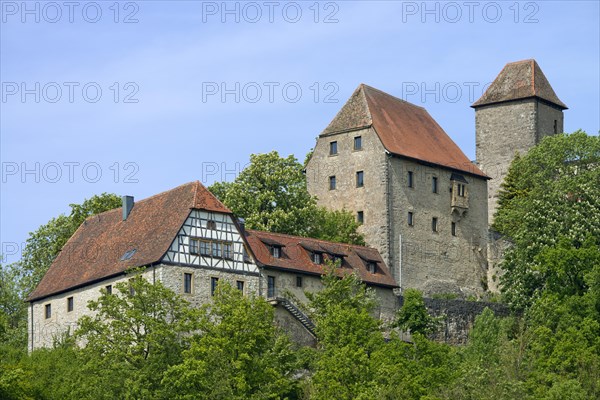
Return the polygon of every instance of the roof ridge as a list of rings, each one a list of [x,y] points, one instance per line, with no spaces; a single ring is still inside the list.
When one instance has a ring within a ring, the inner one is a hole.
[[[340,242],[330,241],[322,239],[287,234],[275,232],[271,232],[252,229],[246,229],[246,231],[252,232],[265,233],[271,235],[284,236],[284,237],[304,239],[312,240],[314,241],[340,245],[344,246],[348,246],[361,248],[373,250],[377,250],[372,247],[353,244],[344,243]]]
[[[392,98],[396,100],[407,104],[414,107],[421,109],[426,110],[426,108],[422,106],[419,106],[406,100],[400,98],[393,95],[382,90],[363,83],[361,83],[361,86],[368,88],[368,89],[376,91],[382,94]]]
[[[187,183],[180,185],[176,187],[150,196],[139,200],[135,200],[134,204],[142,203],[152,199],[159,196],[164,195],[168,193],[188,185],[193,184],[200,181],[192,181]],[[112,212],[116,212],[123,208],[120,206],[100,213],[89,216],[84,220],[84,222],[96,217],[100,216],[105,215]],[[195,201],[195,196],[194,199]]]

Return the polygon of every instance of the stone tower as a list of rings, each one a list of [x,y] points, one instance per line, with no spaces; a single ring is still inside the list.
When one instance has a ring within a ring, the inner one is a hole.
[[[359,86],[332,121],[319,136],[312,155],[306,166],[307,188],[311,194],[317,196],[319,205],[332,209],[343,209],[353,212],[362,225],[360,229],[369,245],[378,249],[400,288],[419,288],[426,296],[438,293],[454,293],[463,297],[480,294],[487,286],[487,176],[473,164],[425,109],[363,84]]]
[[[491,225],[496,209],[500,186],[516,153],[524,154],[546,136],[563,132],[563,110],[568,108],[557,96],[536,61],[532,59],[510,63],[505,66],[481,98],[471,106],[475,109],[476,129],[476,157],[478,165],[491,179],[488,183],[488,220]]]

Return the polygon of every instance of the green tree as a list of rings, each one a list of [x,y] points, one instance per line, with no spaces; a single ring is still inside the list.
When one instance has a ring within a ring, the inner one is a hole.
[[[139,274],[125,282],[116,283],[114,292],[110,294],[103,289],[101,297],[96,301],[90,301],[88,306],[95,316],[84,316],[80,318],[76,338],[86,345],[81,352],[81,358],[83,363],[82,374],[87,377],[75,390],[73,397],[102,399],[125,398],[158,398],[161,391],[161,380],[165,371],[182,360],[181,353],[189,344],[190,335],[197,327],[197,310],[191,308],[188,303],[160,282],[151,283]]]
[[[347,399],[370,398],[375,391],[377,369],[373,355],[384,345],[384,339],[380,329],[380,321],[371,314],[376,305],[373,292],[366,287],[355,274],[345,274],[339,278],[337,268],[329,267],[322,279],[324,288],[317,293],[305,293],[309,299],[308,309],[312,310],[311,317],[315,323],[318,346],[312,368],[313,375],[306,388],[307,395],[314,399]]]
[[[355,244],[364,244],[364,239],[357,231],[359,225],[352,214],[346,211],[330,211],[316,206],[316,199],[307,192],[304,167],[294,156],[280,157],[276,150],[266,154],[254,154],[250,156],[250,163],[233,182],[218,182],[210,186],[209,190],[237,215],[245,219],[247,228],[338,241]]]
[[[594,251],[600,244],[600,138],[579,131],[569,135],[564,134],[548,137],[524,156],[516,158],[511,165],[499,199],[500,206],[495,217],[494,228],[507,237],[512,243],[501,266],[505,272],[501,278],[502,290],[506,298],[513,307],[522,309],[528,306],[548,288],[566,293],[580,293],[585,289],[582,285],[584,276],[593,266],[597,259]],[[572,261],[574,269],[567,268]],[[558,256],[556,262],[550,261]]]
[[[244,296],[241,291],[235,289],[228,284],[219,283],[213,303],[203,307],[204,314],[201,319],[199,333],[193,340],[190,348],[183,353],[183,362],[170,368],[163,382],[168,398],[183,399],[272,399],[284,398],[295,390],[292,375],[295,357],[289,341],[274,325],[273,307],[262,298]]]
[[[430,315],[425,305],[422,293],[419,290],[410,288],[404,291],[403,296],[404,301],[402,307],[398,312],[395,325],[401,329],[415,333],[426,335],[434,332],[438,324],[438,320]]]

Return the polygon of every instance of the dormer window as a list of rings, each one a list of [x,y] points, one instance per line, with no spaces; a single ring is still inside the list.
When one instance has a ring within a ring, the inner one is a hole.
[[[372,274],[375,274],[377,270],[377,267],[376,263],[372,261],[368,261],[366,264],[367,271]]]
[[[271,255],[275,258],[281,258],[281,247],[279,246],[274,245],[272,246],[271,247]]]
[[[312,261],[313,263],[318,265],[322,264],[322,254],[320,253],[313,252],[311,256]]]
[[[343,261],[342,257],[336,255],[332,255],[331,258],[332,261],[334,265],[338,266],[342,266],[343,262]]]

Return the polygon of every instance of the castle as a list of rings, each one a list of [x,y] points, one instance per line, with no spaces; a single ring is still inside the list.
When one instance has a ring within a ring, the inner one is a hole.
[[[354,212],[369,247],[355,246],[307,238],[250,230],[199,182],[189,183],[140,201],[124,195],[123,207],[88,218],[67,242],[36,289],[29,296],[29,350],[51,345],[54,338],[69,329],[73,330],[80,316],[90,313],[87,302],[100,296],[101,290],[111,292],[114,284],[128,280],[126,271],[133,267],[144,267],[142,274],[151,281],[159,280],[193,304],[209,302],[219,280],[226,280],[243,292],[265,297],[274,305],[276,318],[299,343],[311,344],[315,341],[312,323],[293,302],[305,300],[304,292],[320,290],[324,261],[329,260],[340,263],[339,273],[355,272],[377,295],[380,305],[377,311],[381,319],[392,319],[399,306],[397,291],[406,288],[419,288],[427,295],[438,293],[454,293],[462,296],[477,295],[494,286],[490,277],[498,262],[490,249],[489,223],[493,217],[500,185],[515,152],[524,153],[545,136],[562,132],[565,105],[558,99],[535,60],[507,64],[482,97],[475,104],[477,162],[471,162],[426,110],[366,85],[360,85],[319,137],[306,168],[307,187],[310,193],[317,196],[320,204],[332,209],[345,209]]]

